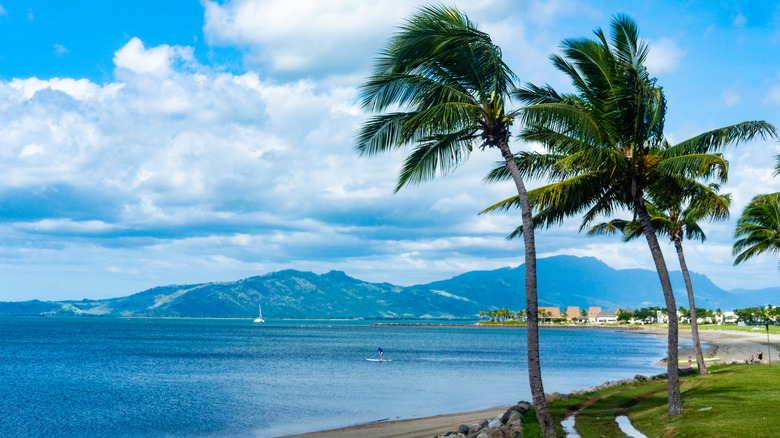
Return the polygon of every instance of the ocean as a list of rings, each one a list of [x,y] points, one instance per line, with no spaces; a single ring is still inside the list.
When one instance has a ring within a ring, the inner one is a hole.
[[[263,323],[234,319],[189,319],[0,317],[0,437],[269,437],[352,425],[365,422],[413,418],[497,407],[531,399],[526,370],[525,329],[508,328],[372,326],[370,321],[272,320]],[[541,329],[540,338],[545,392],[565,392],[639,374],[651,375],[666,371],[655,363],[665,355],[666,341],[655,336],[600,329]],[[379,346],[383,349],[386,362],[370,362]]]

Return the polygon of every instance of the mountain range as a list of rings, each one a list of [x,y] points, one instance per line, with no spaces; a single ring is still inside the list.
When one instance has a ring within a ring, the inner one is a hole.
[[[446,280],[406,287],[385,283],[369,283],[348,276],[342,271],[332,271],[322,275],[294,270],[285,270],[231,282],[161,286],[125,297],[99,300],[0,302],[0,315],[78,315],[140,317],[254,317],[260,303],[266,318],[463,318],[476,316],[479,311],[506,308],[517,311],[525,308],[524,265],[513,268],[505,268],[488,271],[473,271]],[[638,269],[616,270],[594,258],[566,256],[555,256],[538,260],[538,294],[540,306],[599,306],[606,309],[632,307],[665,306],[656,271]],[[703,275],[691,273],[697,307],[726,310],[780,302],[780,288],[753,290],[738,289],[727,291],[720,288]],[[678,271],[670,273],[678,306],[689,307],[682,274]]]

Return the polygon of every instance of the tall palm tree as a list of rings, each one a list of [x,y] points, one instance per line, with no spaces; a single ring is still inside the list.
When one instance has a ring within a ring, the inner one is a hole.
[[[667,268],[645,204],[645,192],[650,187],[686,186],[679,179],[711,178],[724,182],[727,176],[727,162],[717,151],[726,145],[760,136],[775,136],[775,127],[765,122],[747,122],[707,132],[673,146],[667,145],[663,135],[666,101],[662,91],[644,65],[649,49],[639,38],[636,23],[624,14],[613,18],[610,41],[599,28],[595,31],[596,39],[567,39],[562,43],[563,56],[550,55],[554,65],[569,77],[576,89],[576,93],[560,94],[549,86],[526,85],[514,95],[528,105],[523,110],[524,129],[520,138],[540,142],[548,153],[525,152],[516,155],[521,176],[546,178],[557,181],[529,192],[531,203],[541,211],[533,219],[534,224],[550,226],[569,216],[583,214],[582,230],[599,216],[612,216],[615,211],[627,209],[639,220],[658,273],[668,311],[668,412],[672,417],[682,412],[677,363],[678,348],[676,306]],[[489,182],[506,179],[506,169],[503,165],[488,176]],[[510,198],[487,209],[505,209],[516,204],[516,200]],[[530,228],[523,222],[524,236]]]
[[[517,190],[522,212],[522,221],[531,229],[532,215],[528,194],[509,146],[510,126],[520,112],[507,110],[507,101],[516,88],[517,78],[503,61],[500,48],[493,44],[490,38],[458,10],[444,7],[425,7],[410,19],[390,41],[376,61],[373,73],[362,86],[362,108],[375,114],[364,123],[358,134],[356,147],[361,155],[376,155],[408,146],[412,148],[402,167],[396,189],[432,178],[437,174],[450,172],[470,154],[474,147],[499,149]],[[556,433],[546,402],[542,381],[538,341],[536,254],[533,231],[524,235],[526,307],[528,312],[527,341],[529,381],[538,420],[545,437],[553,437]]]
[[[706,366],[701,348],[694,295],[691,281],[684,255],[682,243],[684,238],[693,239],[702,241],[706,240],[706,236],[698,223],[704,219],[722,220],[728,217],[731,198],[729,194],[719,195],[717,185],[705,186],[696,184],[692,187],[699,190],[698,196],[689,199],[688,205],[684,205],[682,196],[683,190],[677,188],[670,193],[658,194],[654,197],[660,201],[663,208],[646,201],[647,210],[651,217],[651,223],[658,234],[665,235],[674,243],[686,287],[689,304],[692,336],[699,374],[707,374]],[[587,233],[591,235],[612,234],[619,230],[623,233],[624,242],[643,236],[643,232],[640,225],[634,221],[616,219],[606,223],[596,225]]]

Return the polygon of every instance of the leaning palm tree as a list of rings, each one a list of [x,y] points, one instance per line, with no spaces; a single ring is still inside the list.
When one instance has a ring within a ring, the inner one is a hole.
[[[646,202],[652,225],[658,234],[665,235],[674,243],[686,287],[689,304],[692,336],[699,374],[707,374],[706,366],[701,348],[693,289],[683,250],[682,242],[684,238],[705,241],[706,237],[698,222],[705,219],[722,220],[728,217],[731,198],[730,194],[718,195],[718,185],[705,186],[694,183],[691,189],[698,190],[697,196],[690,199],[686,206],[681,195],[685,192],[679,188],[663,194],[657,193],[653,197],[658,200],[659,206]],[[596,225],[591,228],[587,235],[613,234],[618,231],[622,231],[624,242],[644,236],[642,228],[637,222],[616,219],[609,222]]]
[[[551,55],[554,65],[572,80],[576,93],[560,94],[551,87],[527,84],[514,95],[528,105],[523,110],[524,129],[520,137],[528,141],[539,141],[546,149],[546,153],[523,152],[515,156],[521,176],[551,179],[556,182],[528,192],[531,202],[540,212],[533,218],[533,224],[551,226],[570,216],[583,214],[582,230],[598,217],[613,216],[616,211],[628,210],[639,220],[657,270],[668,312],[668,412],[672,417],[682,412],[677,362],[678,350],[676,305],[666,264],[645,204],[645,192],[650,187],[672,187],[679,184],[681,178],[693,179],[714,177],[719,182],[726,181],[728,164],[718,152],[724,146],[757,137],[775,136],[775,127],[765,122],[747,122],[707,132],[673,146],[667,145],[663,135],[666,101],[662,91],[644,65],[649,49],[639,38],[636,23],[627,16],[619,15],[613,19],[611,41],[598,28],[595,39],[567,39],[562,43],[563,56]],[[488,176],[488,181],[505,180],[508,176],[506,166],[502,165]],[[486,210],[505,209],[516,205],[517,200],[510,198]],[[530,229],[524,221],[523,236]]]
[[[531,228],[532,214],[527,192],[509,146],[510,126],[520,112],[507,110],[507,100],[517,88],[517,78],[503,61],[500,49],[461,12],[447,7],[426,7],[411,18],[390,41],[377,60],[373,73],[363,85],[361,105],[366,110],[375,114],[364,123],[358,134],[356,147],[361,155],[376,155],[408,146],[412,148],[402,167],[396,189],[433,178],[436,174],[449,172],[468,157],[474,146],[499,150],[512,177],[522,206],[522,221]],[[533,232],[524,235],[526,308],[528,312],[527,341],[529,381],[537,416],[545,437],[556,436],[555,428],[547,406],[542,381],[538,341],[536,254]]]

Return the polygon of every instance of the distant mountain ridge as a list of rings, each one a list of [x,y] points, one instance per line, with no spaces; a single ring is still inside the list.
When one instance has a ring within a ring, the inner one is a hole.
[[[500,308],[525,309],[524,278],[524,264],[515,268],[468,272],[446,280],[406,287],[383,283],[369,283],[348,276],[342,271],[332,271],[322,275],[294,270],[284,270],[231,282],[161,286],[125,297],[101,300],[0,302],[0,315],[78,315],[144,317],[254,317],[258,303],[262,303],[264,316],[270,318],[452,318],[474,317],[479,311]],[[592,257],[556,256],[538,260],[538,293],[540,306],[599,306],[606,309],[665,305],[656,271],[639,269],[617,270]],[[754,291],[741,289],[725,292],[703,275],[691,273],[698,307],[729,309],[763,305],[780,297],[780,287]],[[678,306],[688,306],[682,273],[670,272]]]

